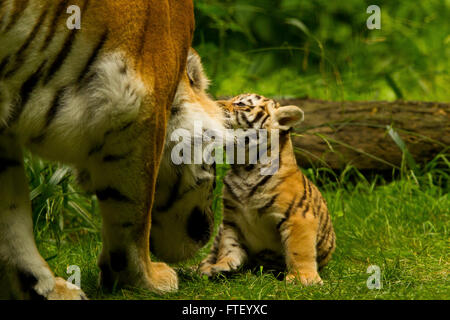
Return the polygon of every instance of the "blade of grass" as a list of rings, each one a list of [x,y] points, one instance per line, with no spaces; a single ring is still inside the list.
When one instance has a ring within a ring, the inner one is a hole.
[[[392,126],[387,126],[387,130],[389,135],[402,152],[403,153],[409,167],[414,173],[419,174],[419,168],[417,164],[408,149],[405,143],[401,138],[400,136],[395,130]]]

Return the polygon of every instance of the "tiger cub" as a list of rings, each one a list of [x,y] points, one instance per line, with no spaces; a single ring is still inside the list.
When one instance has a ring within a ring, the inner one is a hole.
[[[244,94],[227,101],[221,101],[231,127],[247,130],[252,129],[267,129],[269,137],[272,129],[279,129],[279,169],[272,175],[261,175],[266,164],[233,164],[224,181],[224,211],[223,220],[211,252],[199,266],[201,274],[209,276],[222,272],[233,271],[244,265],[250,266],[261,261],[266,266],[287,269],[286,281],[299,280],[303,285],[322,284],[318,269],[326,265],[335,249],[335,235],[326,203],[319,190],[302,173],[297,164],[290,136],[290,129],[303,120],[303,111],[295,106],[281,106],[274,101],[255,94]]]

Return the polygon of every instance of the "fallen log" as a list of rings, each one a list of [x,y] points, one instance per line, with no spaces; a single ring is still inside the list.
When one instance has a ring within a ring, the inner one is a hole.
[[[305,111],[305,121],[295,129],[292,135],[293,142],[299,164],[304,167],[321,167],[325,166],[335,169],[343,169],[349,164],[361,170],[386,170],[401,166],[404,153],[388,133],[388,125],[401,137],[413,158],[418,163],[425,163],[436,157],[440,153],[448,150],[450,143],[450,103],[416,102],[397,101],[393,102],[334,102],[304,99],[292,99],[288,100],[277,100],[283,105],[297,105]]]

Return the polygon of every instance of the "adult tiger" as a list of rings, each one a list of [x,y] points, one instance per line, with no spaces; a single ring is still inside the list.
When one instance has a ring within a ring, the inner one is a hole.
[[[197,94],[190,86],[185,66],[194,26],[193,5],[191,0],[117,0],[113,1],[91,0],[1,0],[0,5],[0,283],[0,298],[26,298],[69,299],[84,298],[84,294],[61,279],[56,279],[37,249],[33,237],[30,205],[21,149],[22,145],[43,157],[72,164],[79,169],[79,181],[97,194],[103,218],[103,248],[99,261],[102,285],[132,285],[160,292],[167,292],[177,289],[177,275],[167,264],[151,262],[149,255],[150,213],[153,203],[156,179],[163,149],[167,123],[177,88],[186,92],[179,103]],[[70,30],[66,25],[68,5],[77,5],[81,10],[81,29]],[[194,104],[202,101],[193,99]]]

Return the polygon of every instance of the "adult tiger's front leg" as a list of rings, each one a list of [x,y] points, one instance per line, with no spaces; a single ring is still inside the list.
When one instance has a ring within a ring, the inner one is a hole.
[[[133,123],[114,131],[110,132],[103,145],[93,147],[92,151],[90,167],[79,170],[80,181],[89,189],[95,192],[99,201],[103,221],[102,230],[103,249],[99,259],[99,266],[101,270],[100,282],[103,287],[111,289],[118,285],[129,285],[148,289],[161,293],[169,292],[177,289],[178,285],[176,272],[165,264],[151,262],[149,255],[149,244],[151,220],[150,212],[152,199],[148,197],[154,193],[154,183],[158,165],[156,161],[148,161],[151,143],[160,144],[150,140],[141,128],[151,124],[139,123]],[[154,139],[164,140],[155,133]]]
[[[17,138],[5,129],[0,134],[0,299],[25,299],[36,298],[62,300],[76,300],[87,299],[80,289],[60,278],[55,279],[53,274],[48,265],[38,252],[34,239],[31,212],[31,203],[29,199],[29,191],[24,169],[21,148],[16,142]]]
[[[99,261],[99,266],[101,270],[101,276],[100,280],[103,287],[111,289],[117,284],[122,285],[130,285],[147,288],[153,291],[163,293],[178,289],[177,275],[171,268],[164,264],[151,262],[148,254],[149,250],[150,220],[148,202],[144,199],[139,199],[129,191],[138,186],[133,186],[136,181],[136,176],[131,175],[127,178],[122,178],[96,191],[100,204],[103,222],[102,230],[103,248]],[[108,164],[105,172],[112,177],[122,176],[130,173],[122,171],[120,167]]]

